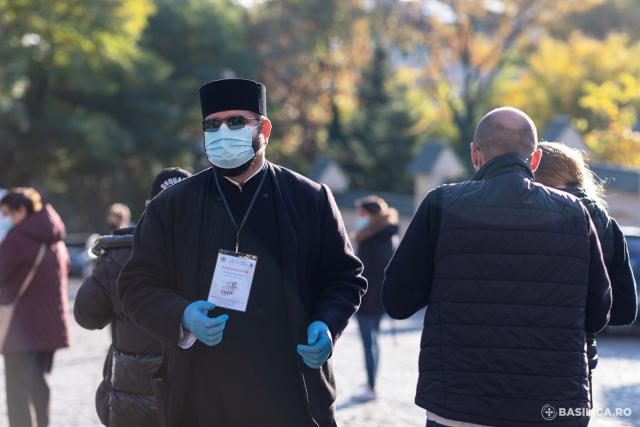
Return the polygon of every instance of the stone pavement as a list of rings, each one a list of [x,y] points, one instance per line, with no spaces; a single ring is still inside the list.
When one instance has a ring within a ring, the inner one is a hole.
[[[417,315],[406,321],[393,321],[388,319],[383,322],[382,353],[380,364],[379,397],[377,401],[362,405],[356,404],[349,398],[359,391],[359,386],[366,381],[362,352],[357,334],[357,325],[352,324],[338,343],[335,354],[335,367],[338,389],[338,420],[340,426],[351,427],[425,427],[425,411],[412,404],[417,380],[417,365],[422,317]],[[640,427],[640,327],[634,335],[617,335],[598,338],[600,361],[594,375],[595,388],[594,395],[595,407],[602,411],[628,408],[633,413],[628,417],[594,417],[588,426],[603,427]],[[390,332],[394,324],[398,331],[395,335]]]
[[[417,362],[421,323],[420,315],[405,321],[393,322],[387,319],[383,323],[384,333],[382,337],[379,388],[379,400],[366,404],[357,404],[351,399],[366,381],[362,352],[355,323],[351,324],[336,346],[334,364],[338,389],[337,415],[338,425],[346,427],[424,427],[424,411],[412,404],[417,377]],[[96,427],[100,425],[95,414],[94,397],[96,387],[100,380],[104,355],[108,345],[109,329],[95,332],[86,331],[74,324],[72,330],[73,348],[57,352],[53,373],[49,379],[52,390],[51,427]],[[640,426],[640,333],[634,336],[625,337],[615,336],[602,338],[599,343],[601,359],[595,375],[596,390],[595,395],[596,406],[602,408],[629,408],[633,414],[628,417],[599,417],[591,421],[590,426],[601,427],[623,427]],[[4,367],[0,362],[0,427],[7,425],[4,385]]]

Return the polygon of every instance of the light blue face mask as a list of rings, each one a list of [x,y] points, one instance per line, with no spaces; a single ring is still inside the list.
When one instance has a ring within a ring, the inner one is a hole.
[[[243,128],[235,130],[230,130],[225,122],[216,132],[205,132],[205,148],[208,159],[215,166],[224,169],[231,169],[236,168],[248,162],[254,158],[256,154],[253,149],[252,143],[254,127],[244,126]]]
[[[0,214],[0,241],[2,241],[6,235],[13,226],[13,224],[10,218]]]
[[[363,217],[357,217],[356,220],[355,225],[357,230],[360,231],[364,229],[369,225],[369,221],[367,218]]]

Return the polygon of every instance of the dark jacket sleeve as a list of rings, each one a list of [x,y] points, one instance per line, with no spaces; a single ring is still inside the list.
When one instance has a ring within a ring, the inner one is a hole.
[[[626,239],[624,235],[616,221],[612,219],[611,223],[613,231],[614,247],[614,255],[608,270],[609,277],[611,281],[612,294],[613,300],[609,325],[626,325],[634,322],[637,316],[637,295],[636,284],[632,268],[630,262]]]
[[[403,319],[409,317],[428,304],[433,280],[435,251],[439,234],[441,209],[441,192],[438,188],[429,193],[414,216],[396,252],[387,267],[383,290],[383,301],[385,309],[390,316],[397,319]]]
[[[101,329],[112,321],[114,317],[111,301],[111,292],[108,281],[109,277],[107,272],[105,259],[107,255],[103,254],[98,259],[92,275],[86,278],[77,293],[74,305],[74,316],[78,324],[84,328],[92,330],[95,329]]]
[[[152,201],[147,208],[136,228],[134,237],[132,254],[124,266],[118,281],[118,289],[126,314],[146,332],[171,348],[177,348],[179,336],[180,325],[183,313],[189,301],[179,295],[172,289],[171,276],[169,266],[174,264],[170,258],[168,250],[169,237],[158,213],[156,204]]]
[[[311,316],[312,320],[320,320],[328,324],[335,342],[345,329],[350,318],[357,310],[368,285],[362,274],[363,266],[359,259],[355,256],[340,213],[330,190],[323,185],[324,196],[320,202],[321,215],[322,219],[321,227],[322,231],[320,258],[316,266],[315,274],[316,298]]]
[[[584,210],[589,229],[588,237],[590,248],[590,257],[588,283],[588,289],[586,305],[586,313],[585,330],[589,333],[597,333],[603,329],[607,325],[612,302],[612,298],[610,282],[604,263],[598,236],[595,228],[585,208]]]

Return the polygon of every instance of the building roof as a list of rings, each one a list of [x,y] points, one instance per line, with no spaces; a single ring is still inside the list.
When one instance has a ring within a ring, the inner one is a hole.
[[[409,166],[409,172],[413,174],[428,173],[432,172],[443,150],[449,146],[446,142],[439,140],[431,140],[423,145],[419,153],[413,159]]]
[[[307,174],[308,178],[314,181],[318,181],[323,177],[324,173],[335,161],[335,160],[328,156],[319,156],[316,160],[311,169]]]
[[[542,140],[549,141],[560,141],[563,133],[566,129],[572,127],[571,120],[570,116],[562,115],[557,116],[553,117],[544,130],[542,134]]]
[[[372,195],[376,195],[384,199],[387,204],[398,211],[400,215],[409,217],[413,216],[415,209],[415,204],[414,196],[409,194],[391,193],[369,191],[353,190],[340,194],[334,194],[336,202],[340,210],[355,209],[355,203],[358,199]]]
[[[609,164],[594,164],[590,167],[596,175],[605,182],[605,186],[607,190],[611,190],[637,194],[640,193],[640,170],[636,169],[627,169],[617,165]]]

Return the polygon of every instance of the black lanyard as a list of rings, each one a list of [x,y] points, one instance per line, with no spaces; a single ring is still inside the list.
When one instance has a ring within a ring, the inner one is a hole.
[[[217,189],[222,199],[227,212],[236,230],[236,238],[235,253],[238,254],[239,252],[239,242],[240,234],[251,212],[265,180],[268,173],[266,165],[263,170],[261,179],[244,216],[239,226],[238,225],[228,203],[228,202],[221,188],[218,177],[217,172],[214,171],[214,175]]]

